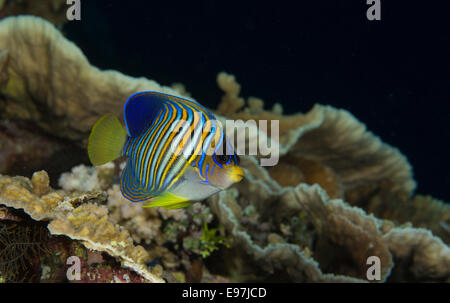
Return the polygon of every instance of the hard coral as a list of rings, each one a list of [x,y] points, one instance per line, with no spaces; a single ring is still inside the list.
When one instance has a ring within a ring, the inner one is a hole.
[[[377,137],[368,131],[365,126],[347,111],[336,109],[330,106],[315,105],[310,112],[284,115],[263,109],[262,101],[251,98],[247,101],[248,107],[239,95],[240,87],[233,76],[221,72],[218,77],[219,86],[225,91],[225,95],[218,107],[218,112],[231,119],[252,120],[277,120],[279,124],[279,137],[275,140],[267,139],[278,145],[280,158],[279,165],[288,165],[292,167],[288,170],[282,170],[276,167],[270,170],[274,178],[285,185],[298,185],[294,182],[318,183],[333,197],[342,197],[357,194],[353,199],[366,200],[372,192],[378,191],[395,193],[407,198],[411,195],[415,187],[415,182],[412,178],[411,167],[404,156],[396,149],[384,143]],[[256,139],[247,136],[247,145]],[[290,170],[289,181],[284,178]],[[266,134],[271,134],[269,126]],[[297,167],[300,172],[293,172]],[[262,158],[262,154],[256,156]]]
[[[13,178],[0,175],[0,204],[18,209],[22,209],[34,219],[39,221],[46,220],[50,221],[48,228],[51,234],[68,236],[72,239],[79,240],[88,248],[106,252],[120,261],[124,267],[130,268],[151,282],[164,282],[161,278],[151,272],[145,264],[148,260],[148,254],[142,247],[134,245],[129,233],[110,221],[108,217],[108,211],[106,207],[97,204],[106,201],[106,196],[101,193],[79,194],[71,194],[61,190],[55,191],[48,186],[48,177],[45,172],[40,172],[33,175],[32,181],[26,178],[18,177]]]
[[[68,7],[65,0],[42,0],[38,1],[28,0],[10,0],[6,1],[0,1],[0,16],[2,17],[20,15],[33,15],[42,17],[48,20],[59,27],[67,21],[66,12]]]
[[[369,200],[367,204],[361,206],[380,218],[392,220],[400,224],[410,223],[419,228],[426,228],[432,231],[434,235],[439,236],[448,246],[450,243],[450,205],[442,201],[435,199],[430,196],[417,195],[410,199],[405,200],[393,195],[388,195],[380,196],[378,195]]]
[[[251,256],[253,265],[261,267],[266,274],[259,277],[269,279],[268,273],[279,275],[283,270],[287,270],[288,278],[293,281],[363,281],[366,277],[367,266],[366,261],[369,256],[377,256],[381,262],[381,281],[387,280],[391,272],[408,271],[410,275],[401,279],[414,280],[418,279],[440,281],[449,277],[448,268],[449,249],[442,241],[428,233],[423,241],[414,236],[426,232],[416,228],[404,229],[396,226],[393,222],[381,220],[367,214],[360,208],[352,207],[340,199],[331,200],[324,190],[317,185],[300,184],[295,187],[282,187],[269,178],[266,169],[257,166],[256,161],[243,159],[243,164],[250,168],[246,171],[245,180],[236,186],[238,191],[228,190],[210,199],[212,209],[221,222],[234,237],[239,247],[244,248],[247,256]],[[309,234],[309,238],[296,238],[292,237],[294,225],[292,219],[304,221],[301,236]],[[245,267],[235,268],[235,280],[246,279],[245,272],[249,270]],[[257,214],[253,227],[249,225],[246,213],[251,214],[252,212]],[[415,255],[413,265],[408,268],[406,260]],[[403,252],[398,251],[402,243],[411,243],[411,246],[406,245]],[[402,241],[396,241],[394,235],[404,235]],[[248,213],[248,202],[253,206],[254,210]],[[234,263],[242,266],[242,262],[234,261]],[[434,255],[432,258],[421,257]],[[400,243],[396,247],[393,243]],[[235,253],[234,258],[240,256]],[[304,211],[306,216],[301,215]]]
[[[124,75],[116,71],[102,71],[91,65],[76,45],[66,39],[52,24],[38,17],[27,16],[7,17],[0,22],[0,48],[3,52],[0,61],[0,91],[4,97],[0,101],[1,117],[14,118],[34,121],[47,132],[57,136],[77,140],[85,138],[95,121],[104,113],[111,112],[121,116],[123,103],[130,95],[139,91],[148,90],[158,91],[180,96],[178,92],[168,87],[164,87],[153,81],[142,78],[135,79]]]
[[[109,188],[112,183],[114,175],[115,167],[114,162],[110,162],[98,167],[88,167],[82,164],[77,166],[73,167],[70,173],[68,172],[61,174],[58,183],[64,190],[69,191],[74,191],[74,190],[87,192],[95,190],[105,190]]]

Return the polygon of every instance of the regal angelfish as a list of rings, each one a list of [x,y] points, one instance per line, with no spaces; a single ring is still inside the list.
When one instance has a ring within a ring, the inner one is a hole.
[[[202,200],[242,179],[244,172],[239,166],[239,159],[223,130],[211,112],[194,101],[156,92],[140,92],[131,96],[124,105],[125,130],[116,116],[109,114],[102,116],[93,127],[89,138],[88,152],[91,162],[96,166],[104,164],[121,156],[127,156],[126,166],[121,175],[120,186],[123,196],[133,202],[149,201],[148,207],[159,206],[169,209],[189,206],[191,200]]]

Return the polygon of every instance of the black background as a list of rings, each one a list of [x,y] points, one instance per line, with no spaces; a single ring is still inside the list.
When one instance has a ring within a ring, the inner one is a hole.
[[[242,97],[254,96],[262,98],[269,109],[274,102],[282,103],[286,113],[307,112],[316,103],[327,104],[348,110],[384,141],[400,149],[413,166],[414,176],[418,184],[417,192],[450,201],[450,175],[448,161],[450,153],[450,138],[448,123],[450,119],[450,49],[449,45],[450,11],[443,1],[417,1],[381,0],[381,21],[368,21],[366,17],[368,6],[365,0],[255,1],[82,1],[81,21],[72,21],[64,26],[63,32],[82,49],[92,64],[104,69],[115,69],[132,76],[145,76],[164,85],[181,82],[193,96],[203,104],[215,107],[222,94],[216,83],[216,74],[222,70],[234,74],[242,87]]]
[[[0,289],[5,293],[14,291],[15,298],[27,300],[27,295],[32,292],[41,292],[47,289],[49,293],[58,290],[70,293],[72,298],[83,300],[88,292],[92,301],[97,302],[105,301],[105,294],[121,297],[132,293],[134,297],[148,297],[152,299],[162,298],[168,302],[193,302],[246,302],[250,303],[257,302],[276,302],[286,298],[313,298],[319,301],[335,300],[349,302],[360,302],[370,297],[373,302],[383,302],[397,294],[406,302],[411,302],[423,293],[431,293],[437,297],[446,297],[448,289],[448,285],[444,283],[402,283],[390,284],[368,283],[364,284],[360,283],[247,283],[210,283],[206,284],[194,283],[167,283],[163,284],[127,283],[120,284],[100,283],[62,283],[58,284],[50,283],[0,283]],[[266,294],[265,298],[248,298],[250,299],[226,297],[227,288],[266,288]],[[183,291],[190,289],[199,290],[216,290],[216,295],[213,301],[206,298],[182,298]],[[45,302],[60,302],[61,298],[57,296],[48,296]],[[218,295],[220,291],[224,295]]]

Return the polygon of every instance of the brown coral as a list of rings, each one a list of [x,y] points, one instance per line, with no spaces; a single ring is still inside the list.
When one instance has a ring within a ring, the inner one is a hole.
[[[389,232],[384,236],[384,240],[387,244],[395,257],[399,259],[405,259],[412,263],[406,270],[412,273],[417,280],[425,281],[434,278],[448,280],[450,273],[450,248],[443,243],[440,239],[436,237],[429,231],[424,229],[406,228],[395,228]]]
[[[65,0],[42,0],[38,1],[28,0],[11,0],[7,1],[3,0],[5,1],[0,1],[0,16],[2,17],[20,15],[33,15],[45,18],[54,24],[59,26],[67,22],[66,11],[68,7]]]
[[[69,194],[61,190],[55,191],[48,187],[48,177],[44,171],[34,174],[31,182],[28,178],[20,177],[10,177],[0,176],[0,204],[18,209],[22,209],[34,219],[39,221],[44,220],[50,220],[48,227],[51,234],[68,236],[72,239],[80,240],[87,248],[106,252],[110,255],[119,259],[124,266],[132,269],[151,282],[163,282],[163,279],[152,273],[145,264],[148,260],[148,253],[140,246],[134,246],[133,241],[127,231],[122,229],[117,225],[110,222],[108,218],[108,211],[106,207],[97,204],[106,201],[106,196],[101,192],[85,194]]]
[[[317,183],[324,187],[331,197],[345,197],[349,195],[353,203],[369,198],[375,192],[389,192],[405,198],[410,196],[415,187],[410,166],[405,157],[396,149],[384,143],[366,129],[365,125],[360,122],[352,115],[344,110],[339,110],[329,106],[315,105],[310,112],[304,114],[282,115],[273,111],[264,110],[261,101],[250,97],[245,108],[242,99],[239,95],[240,87],[233,76],[221,72],[218,77],[219,86],[225,91],[225,95],[219,107],[219,113],[225,114],[228,118],[245,120],[279,120],[279,143],[280,165],[286,164],[298,168],[301,174],[292,173],[289,182],[277,176],[281,169],[276,167],[270,170],[274,178],[285,185],[295,185],[301,175],[302,181],[310,184]],[[255,140],[249,137],[248,141]],[[233,110],[225,111],[224,108]]]
[[[287,273],[292,281],[349,281],[350,277],[361,279],[356,281],[363,281],[366,277],[367,266],[366,261],[369,256],[377,256],[381,262],[381,281],[387,280],[392,270],[396,273],[394,277],[400,280],[427,280],[441,281],[449,277],[448,267],[449,249],[439,238],[434,237],[426,230],[396,227],[393,222],[380,220],[365,213],[361,208],[353,207],[338,199],[331,200],[322,188],[316,185],[301,184],[295,187],[281,187],[270,179],[264,168],[257,166],[256,161],[247,159],[242,162],[251,169],[246,171],[246,179],[237,186],[238,191],[229,190],[210,199],[212,208],[220,220],[237,240],[239,244],[253,260],[252,264],[263,268],[265,272],[274,273],[289,269]],[[301,216],[304,226],[313,223],[314,230],[300,229],[301,238],[291,237],[295,233],[293,221],[303,211],[307,213],[307,217]],[[254,206],[257,216],[256,225],[249,225],[245,217],[249,203]],[[236,269],[242,275],[237,274],[238,279],[244,277],[245,267]],[[399,278],[397,273],[406,271],[410,274]],[[315,245],[304,236],[315,238]],[[340,276],[324,274],[324,272],[340,274]],[[275,237],[283,241],[268,241]],[[408,261],[411,257],[414,261],[412,266]],[[290,242],[284,243],[287,238]]]
[[[334,171],[330,168],[317,161],[311,160],[302,157],[288,156],[283,157],[282,162],[273,167],[270,167],[268,171],[272,178],[278,182],[281,186],[295,186],[301,183],[306,183],[311,185],[316,183],[326,190],[329,196],[333,198],[343,198],[344,195],[341,183],[339,178]]]
[[[435,199],[430,196],[425,196],[419,195],[407,200],[401,199],[394,195],[386,195],[382,196],[378,195],[368,201],[367,205],[363,206],[366,210],[380,218],[392,220],[400,224],[411,222],[414,227],[422,228],[426,228],[432,231],[434,235],[439,236],[448,246],[450,243],[450,206],[443,201]]]
[[[78,47],[64,38],[54,26],[40,18],[28,16],[6,18],[0,22],[0,48],[2,52],[0,76],[0,90],[4,98],[0,102],[1,116],[33,121],[49,133],[62,137],[79,140],[85,138],[94,122],[104,113],[111,112],[121,116],[123,103],[133,93],[144,90],[151,90],[180,95],[177,91],[170,88],[161,86],[154,81],[143,78],[134,79],[115,71],[101,71],[95,67],[91,66]]]

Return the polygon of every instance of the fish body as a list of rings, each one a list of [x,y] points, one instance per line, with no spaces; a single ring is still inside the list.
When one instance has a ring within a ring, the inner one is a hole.
[[[213,114],[197,102],[157,92],[141,92],[131,96],[124,105],[125,132],[116,116],[107,113],[95,124],[89,138],[88,153],[93,165],[101,165],[120,156],[127,156],[126,166],[121,175],[120,187],[124,197],[133,202],[150,201],[148,207],[161,206],[167,208],[176,208],[188,206],[191,200],[202,200],[242,179],[243,172],[239,165],[239,159],[225,134],[221,125],[216,120]]]

